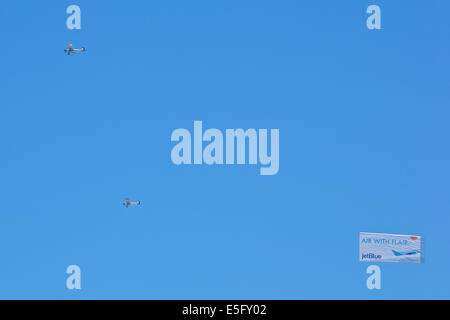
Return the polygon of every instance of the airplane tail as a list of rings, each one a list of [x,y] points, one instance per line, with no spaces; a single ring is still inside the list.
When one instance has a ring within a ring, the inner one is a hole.
[[[402,254],[394,250],[392,250],[395,256],[402,256]]]

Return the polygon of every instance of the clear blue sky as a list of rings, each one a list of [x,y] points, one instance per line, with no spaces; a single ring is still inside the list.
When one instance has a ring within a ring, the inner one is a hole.
[[[393,299],[450,298],[450,125],[450,40],[450,4],[447,0],[411,1],[352,0],[334,1],[262,0],[192,1],[4,1],[0,9],[1,194],[3,198],[0,217],[0,298],[77,299]],[[175,166],[170,159],[172,131],[177,128],[192,128],[194,120],[202,120],[205,128],[280,128],[280,172],[274,176],[260,176],[258,166]],[[359,231],[414,234],[426,237],[426,264],[382,264],[382,291],[369,291],[365,285],[367,264],[358,262],[358,235]],[[382,8],[382,31],[367,31],[365,9],[372,3]],[[82,291],[66,290],[66,268],[73,263],[82,268]],[[82,31],[66,29],[66,6],[76,4],[82,8]],[[66,56],[63,51],[68,43],[88,48],[85,54]],[[124,197],[143,201],[140,208],[125,209],[122,204]]]

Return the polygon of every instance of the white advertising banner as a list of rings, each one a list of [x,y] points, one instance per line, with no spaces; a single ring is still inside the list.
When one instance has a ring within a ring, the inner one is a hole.
[[[359,260],[365,262],[390,262],[413,263],[424,263],[424,238],[419,236],[403,235],[390,234],[370,233],[361,232],[359,236]]]

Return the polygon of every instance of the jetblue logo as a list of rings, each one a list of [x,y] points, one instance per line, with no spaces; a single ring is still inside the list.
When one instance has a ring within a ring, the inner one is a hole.
[[[224,134],[218,129],[209,129],[203,132],[203,126],[202,121],[194,121],[193,135],[193,139],[189,130],[180,128],[173,131],[171,137],[171,142],[178,142],[173,148],[171,154],[171,159],[174,164],[179,165],[183,164],[188,165],[192,164],[192,152],[193,154],[193,163],[197,165],[205,164],[210,165],[232,165],[236,164],[243,165],[247,164],[254,165],[258,164],[258,159],[261,166],[260,171],[260,175],[274,175],[278,173],[279,169],[279,129],[270,129],[270,154],[269,156],[268,137],[268,129],[249,129],[245,131],[242,129],[225,129],[225,143],[224,140]],[[207,141],[206,147],[202,144]],[[193,153],[191,147],[193,141]],[[248,149],[248,155],[245,153]]]
[[[382,257],[381,255],[377,255],[372,253],[367,253],[369,254],[364,254],[362,255],[362,259],[381,259]]]

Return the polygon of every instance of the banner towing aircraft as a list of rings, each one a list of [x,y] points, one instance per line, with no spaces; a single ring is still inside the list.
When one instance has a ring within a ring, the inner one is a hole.
[[[123,204],[127,209],[130,206],[139,206],[141,204],[140,201],[133,202],[131,201],[127,198],[126,198],[124,203]]]
[[[69,44],[67,49],[64,50],[68,55],[80,52],[85,52],[85,48],[83,47],[80,49],[74,49],[72,44]]]

